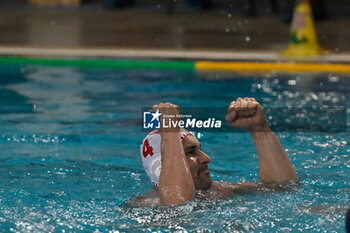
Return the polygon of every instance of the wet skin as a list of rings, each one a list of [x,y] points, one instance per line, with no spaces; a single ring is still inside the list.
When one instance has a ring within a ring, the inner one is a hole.
[[[191,171],[192,177],[193,178],[196,190],[207,190],[211,188],[212,182],[209,171],[208,165],[211,161],[210,157],[201,150],[201,145],[199,141],[192,135],[188,135],[182,142],[188,164]]]
[[[278,139],[269,127],[262,108],[255,99],[246,97],[232,101],[228,108],[228,113],[226,116],[226,120],[231,127],[244,129],[250,132],[250,133],[259,156],[259,168],[260,182],[255,183],[249,182],[244,182],[235,184],[227,182],[212,182],[209,171],[208,166],[210,162],[210,157],[201,151],[201,143],[193,136],[188,134],[181,143],[177,128],[161,132],[162,142],[162,171],[160,177],[160,183],[159,190],[155,189],[149,193],[135,199],[133,203],[138,206],[161,205],[171,205],[184,203],[195,198],[206,199],[221,199],[252,193],[270,191],[277,191],[281,189],[274,187],[290,182],[299,183],[294,169],[288,157]],[[162,113],[171,113],[176,116],[180,111],[179,107],[170,103],[161,103],[158,105],[154,105],[153,110],[161,110]]]

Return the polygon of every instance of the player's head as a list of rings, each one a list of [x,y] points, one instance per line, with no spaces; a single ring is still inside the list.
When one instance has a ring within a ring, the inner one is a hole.
[[[180,132],[180,139],[182,143],[188,164],[197,190],[205,190],[210,188],[212,182],[210,176],[208,166],[210,160],[209,156],[201,151],[201,145],[199,141],[189,132],[181,127]],[[151,181],[155,187],[159,187],[159,180],[161,169],[161,136],[159,131],[152,131],[147,135],[143,141],[140,148],[142,164],[145,170]]]

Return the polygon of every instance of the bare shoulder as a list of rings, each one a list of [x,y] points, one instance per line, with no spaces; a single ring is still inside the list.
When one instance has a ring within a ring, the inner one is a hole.
[[[213,182],[211,189],[216,198],[222,199],[234,197],[238,195],[242,195],[254,193],[259,188],[259,184],[250,182],[232,183],[226,181],[223,181],[219,182]]]
[[[143,195],[137,196],[136,197],[129,200],[128,203],[126,203],[127,206],[136,207],[140,207],[155,206],[160,205],[160,197],[158,191],[154,190],[151,190],[151,191]]]
[[[214,187],[218,192],[222,192],[231,197],[234,196],[242,195],[261,194],[267,193],[278,192],[293,191],[297,189],[300,185],[298,182],[290,181],[291,182],[277,183],[270,183],[252,182],[244,181],[246,182],[234,183],[227,182],[223,181],[225,182],[215,183]]]
[[[214,190],[226,192],[239,189],[241,188],[255,186],[256,184],[257,183],[247,182],[233,183],[226,181],[220,181],[216,182],[213,182],[213,184],[212,189]]]
[[[236,189],[238,185],[239,184],[230,183],[225,181],[222,181],[218,182],[213,182],[211,187],[209,190],[205,191],[196,191],[196,198],[201,199],[211,200],[212,199],[222,199],[231,198],[235,196],[236,196],[234,189]]]

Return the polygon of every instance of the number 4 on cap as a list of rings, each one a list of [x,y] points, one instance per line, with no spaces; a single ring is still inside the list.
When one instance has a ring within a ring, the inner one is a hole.
[[[143,155],[145,159],[148,155],[152,156],[153,154],[153,147],[149,145],[148,139],[146,139],[143,146]]]

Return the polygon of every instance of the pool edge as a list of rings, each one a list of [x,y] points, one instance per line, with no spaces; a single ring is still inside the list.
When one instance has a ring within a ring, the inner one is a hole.
[[[221,51],[199,50],[182,50],[150,49],[128,49],[124,48],[118,49],[112,49],[56,48],[10,47],[0,47],[0,63],[11,63],[32,64],[62,66],[87,66],[117,68],[151,68],[212,71],[258,72],[319,72],[350,73],[350,54],[331,54],[316,58],[305,59],[301,61],[294,61],[288,60],[271,51],[252,52],[248,51]]]

